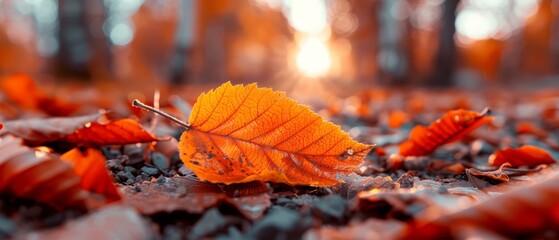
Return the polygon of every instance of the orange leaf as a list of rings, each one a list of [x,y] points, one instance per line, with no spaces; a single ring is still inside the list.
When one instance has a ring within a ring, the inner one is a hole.
[[[299,105],[284,94],[267,88],[258,88],[255,84],[233,86],[228,82],[214,90],[200,95],[192,111],[189,121],[190,128],[182,134],[179,146],[182,161],[202,179],[212,182],[228,184],[255,181],[266,181],[286,183],[292,185],[329,186],[338,183],[338,175],[352,173],[372,147],[353,140],[337,126],[324,120],[305,106]]]
[[[50,154],[33,150],[25,146],[21,145],[21,140],[11,137],[5,137],[0,140],[0,174],[0,192],[8,192],[20,197],[34,200],[45,203],[58,208],[73,207],[85,207],[86,193],[79,187],[80,179],[72,169],[71,165]]]
[[[23,74],[15,74],[8,77],[3,78],[0,82],[0,90],[2,90],[8,99],[25,109],[38,109],[38,102],[46,97],[46,94],[39,89],[31,77],[27,75]]]
[[[123,119],[103,124],[96,122],[102,114],[93,114],[79,117],[67,117],[40,119],[30,119],[10,121],[5,123],[6,128],[0,131],[0,135],[5,135],[10,134],[20,138],[23,138],[28,145],[37,146],[45,143],[62,141],[73,145],[84,146],[119,145],[153,141],[158,140],[142,128],[140,124],[131,119]]]
[[[101,152],[92,148],[88,148],[83,152],[78,148],[74,148],[61,156],[62,159],[72,164],[74,170],[81,179],[80,187],[85,190],[103,195],[106,197],[106,203],[120,200],[121,196],[113,183],[113,179],[108,174],[105,165],[105,158]]]
[[[5,128],[0,131],[0,136],[7,135],[11,135],[24,139],[27,145],[36,146],[49,142],[58,141],[64,138],[65,136],[70,134],[78,129],[83,128],[86,124],[97,120],[103,114],[90,114],[92,115],[87,115],[75,117],[58,117],[42,119],[28,119],[8,121],[4,123]]]
[[[542,164],[551,164],[556,162],[552,157],[546,150],[530,145],[524,145],[517,149],[510,149],[498,150],[493,154],[489,157],[488,161],[489,165],[498,166],[506,162],[510,163],[514,167],[523,166],[527,166],[531,167],[536,166]]]
[[[157,139],[152,135],[143,129],[143,127],[137,122],[131,119],[122,119],[120,120],[114,121],[104,124],[93,122],[87,124],[82,128],[77,130],[71,134],[67,135],[64,139],[66,141],[81,146],[91,146],[114,145],[122,145],[135,143],[156,141]]]
[[[546,131],[534,125],[533,123],[525,121],[521,121],[516,124],[516,133],[519,134],[531,134],[541,138],[546,138],[548,134],[547,133]]]
[[[39,110],[54,116],[65,116],[77,111],[80,106],[62,98],[60,95],[47,95],[47,93],[37,86],[34,80],[29,75],[21,74],[14,74],[0,80],[0,90],[3,91],[6,96],[9,100],[25,110]]]
[[[409,121],[409,118],[407,114],[401,111],[395,111],[391,112],[388,118],[388,125],[392,128],[396,129],[401,127],[404,124]]]
[[[479,113],[466,110],[460,109],[447,112],[443,117],[435,121],[427,128],[423,126],[417,126],[412,129],[409,140],[406,141],[401,144],[399,150],[399,154],[403,156],[424,156],[433,153],[439,146],[459,139],[471,131],[484,124],[491,121],[494,118],[486,116],[486,111]]]

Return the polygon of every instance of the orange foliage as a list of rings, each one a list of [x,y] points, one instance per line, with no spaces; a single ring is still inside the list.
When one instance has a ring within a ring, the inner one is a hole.
[[[519,134],[531,134],[538,137],[543,138],[547,137],[547,135],[548,135],[546,131],[534,125],[533,123],[525,121],[521,121],[523,122],[518,122],[516,125],[516,133]]]
[[[144,130],[142,126],[137,122],[131,119],[122,119],[120,120],[114,121],[104,124],[93,122],[86,124],[84,128],[79,129],[65,137],[65,141],[81,146],[91,146],[114,145],[122,145],[134,143],[149,142],[157,140],[153,135]]]
[[[9,137],[5,137],[0,140],[0,148],[3,152],[0,156],[0,192],[8,192],[20,197],[34,200],[45,203],[58,208],[73,207],[85,207],[85,202],[86,192],[79,187],[80,179],[72,169],[71,165],[66,163],[52,155],[34,150],[22,145],[20,139]]]
[[[199,96],[190,116],[189,121],[190,128],[183,133],[179,145],[180,156],[185,165],[196,173],[200,179],[212,182],[228,184],[255,181],[266,181],[286,183],[292,185],[331,186],[338,183],[337,176],[353,172],[372,147],[353,140],[337,126],[324,120],[307,107],[298,104],[283,93],[266,88],[257,88],[256,84],[233,86],[228,82],[216,89]]]
[[[396,129],[400,127],[404,124],[409,121],[408,113],[407,115],[406,113],[396,110],[398,111],[392,111],[389,116],[388,120],[388,124],[391,128],[395,128]]]
[[[79,148],[74,148],[61,156],[62,159],[72,164],[74,170],[81,179],[80,186],[82,189],[102,195],[106,197],[106,203],[120,200],[121,197],[113,183],[113,179],[108,174],[105,165],[105,158],[100,151],[90,148],[85,149],[82,153]]]
[[[460,109],[459,110],[449,111],[441,118],[432,123],[428,128],[423,126],[417,126],[412,129],[409,139],[401,144],[399,148],[399,154],[403,156],[424,156],[433,153],[439,146],[459,139],[483,124],[492,121],[493,118],[486,116],[486,112],[478,113],[471,111]]]
[[[64,116],[77,111],[78,105],[72,103],[55,96],[49,96],[47,93],[37,86],[33,79],[29,76],[24,74],[16,74],[4,78],[0,80],[0,90],[5,94],[8,99],[22,108],[29,110],[39,110],[54,116]]]
[[[506,149],[497,151],[489,157],[488,161],[489,165],[498,166],[506,162],[510,163],[514,167],[523,166],[527,166],[531,167],[536,166],[542,164],[551,164],[556,162],[546,150],[530,145],[524,145],[517,149]]]

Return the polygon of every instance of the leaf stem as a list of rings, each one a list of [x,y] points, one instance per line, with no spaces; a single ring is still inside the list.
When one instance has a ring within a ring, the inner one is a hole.
[[[153,107],[145,104],[141,102],[137,99],[134,99],[132,103],[133,106],[136,107],[142,108],[149,111],[156,113],[174,122],[187,129],[189,129],[191,128],[189,124],[167,113]]]

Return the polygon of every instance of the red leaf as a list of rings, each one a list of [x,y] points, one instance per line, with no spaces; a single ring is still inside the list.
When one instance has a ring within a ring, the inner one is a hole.
[[[428,128],[421,126],[417,126],[412,129],[409,140],[406,141],[401,144],[399,150],[399,154],[403,156],[424,156],[433,153],[439,146],[459,139],[483,124],[489,122],[494,118],[486,116],[488,110],[485,110],[481,113],[460,109],[458,110],[450,111],[441,118],[432,123]]]
[[[79,146],[91,146],[114,145],[122,145],[136,143],[157,141],[157,139],[152,135],[143,129],[143,127],[137,122],[131,119],[120,119],[122,120],[113,121],[105,124],[101,124],[96,122],[92,122],[84,127],[75,131],[75,132],[66,136],[64,140]]]
[[[556,162],[552,157],[546,150],[530,145],[524,145],[517,149],[510,149],[498,150],[493,154],[489,157],[488,161],[489,165],[498,166],[506,162],[510,163],[512,167],[525,166],[533,167],[542,164],[551,164]]]
[[[0,182],[0,192],[8,192],[20,197],[30,199],[46,203],[56,208],[77,207],[84,207],[87,194],[84,190],[79,187],[80,180],[69,164],[50,154],[33,150],[25,146],[21,145],[21,140],[11,137],[7,137],[0,140]]]
[[[103,195],[106,197],[106,203],[117,201],[121,199],[121,196],[113,183],[113,179],[108,174],[105,165],[105,158],[101,152],[91,148],[87,148],[83,153],[79,148],[74,148],[61,156],[62,159],[72,164],[74,170],[81,179],[80,187],[85,190]]]
[[[102,114],[93,114],[77,117],[63,117],[40,119],[29,119],[9,121],[4,123],[5,128],[0,131],[0,136],[9,134],[25,140],[26,144],[34,146],[40,145],[47,142],[57,141],[64,138],[66,135],[70,134],[78,129],[83,128],[88,123],[97,121]]]
[[[0,135],[5,135],[10,134],[25,140],[28,145],[35,146],[50,142],[60,141],[79,146],[123,145],[128,144],[154,141],[158,139],[143,129],[141,125],[132,119],[123,119],[103,124],[96,122],[102,114],[94,114],[78,117],[51,118],[45,119],[34,119],[18,120],[5,122],[5,129],[0,130]]]

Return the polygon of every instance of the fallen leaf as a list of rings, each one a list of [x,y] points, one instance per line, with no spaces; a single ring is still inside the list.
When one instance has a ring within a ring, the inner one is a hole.
[[[74,239],[77,235],[81,239],[89,240],[108,239],[153,239],[156,237],[150,227],[138,213],[133,208],[123,205],[113,205],[101,209],[97,212],[87,215],[82,218],[67,223],[60,227],[52,229],[29,233],[17,238],[20,239]]]
[[[219,185],[201,181],[197,179],[185,177],[174,177],[169,179],[163,184],[145,181],[134,187],[128,187],[124,189],[125,202],[134,207],[144,215],[150,215],[161,212],[185,211],[189,213],[199,214],[210,208],[219,206],[222,204],[228,204],[236,209],[244,216],[248,219],[253,220],[259,219],[271,205],[270,196],[266,193],[256,193],[252,195],[243,195],[240,197],[233,197],[234,194],[225,191]]]
[[[187,167],[193,170],[200,179],[212,182],[229,184],[256,181],[265,181],[286,183],[292,185],[331,186],[338,183],[338,174],[346,175],[354,171],[372,147],[353,140],[337,126],[324,120],[305,106],[299,105],[284,94],[267,88],[257,88],[256,84],[234,86],[227,82],[218,88],[200,96],[194,106],[189,119],[189,127],[182,135],[179,144],[180,156]]]
[[[68,101],[57,96],[50,95],[37,86],[33,78],[25,74],[14,74],[0,80],[0,90],[3,91],[6,96],[9,100],[25,110],[38,110],[53,116],[66,116],[78,110],[79,109],[79,105]]]
[[[8,192],[22,198],[31,199],[40,202],[46,203],[56,208],[79,207],[85,207],[86,193],[80,186],[80,179],[73,170],[71,165],[59,159],[55,156],[44,152],[36,151],[25,146],[21,145],[21,140],[13,137],[5,137],[0,140],[0,183],[0,192]]]
[[[506,238],[517,238],[520,236],[539,236],[544,237],[541,234],[551,229],[559,229],[559,204],[556,199],[559,194],[559,188],[556,187],[559,182],[559,176],[546,181],[526,187],[505,193],[461,211],[432,220],[427,221],[419,219],[410,225],[405,232],[404,239],[452,239],[457,238],[456,231],[464,226],[474,226],[479,229],[486,229],[492,232],[500,234]]]
[[[319,239],[323,240],[350,239],[362,239],[366,236],[367,239],[398,239],[402,234],[402,230],[406,228],[403,222],[395,220],[383,220],[374,218],[370,218],[362,222],[352,221],[348,225],[340,227],[336,226],[323,225],[309,230],[305,234],[305,239]]]
[[[120,145],[153,141],[157,140],[154,136],[149,133],[138,123],[131,119],[124,119],[113,121],[103,124],[97,122],[103,113],[95,114],[77,117],[63,117],[40,119],[31,119],[8,121],[4,123],[5,128],[0,130],[0,137],[9,134],[24,139],[27,145],[36,146],[51,142],[63,142],[78,146]]]
[[[503,181],[509,181],[509,176],[502,170],[506,167],[512,166],[508,163],[503,163],[497,170],[489,171],[484,171],[472,168],[467,169],[465,170],[467,175],[470,176],[481,177],[485,177],[496,180]]]
[[[463,136],[485,123],[492,121],[493,118],[486,116],[488,110],[484,110],[482,113],[478,113],[471,111],[460,109],[459,110],[449,111],[441,118],[432,123],[428,128],[423,126],[417,126],[412,129],[409,139],[401,144],[399,148],[399,154],[403,156],[424,156],[433,153],[439,146],[459,139]]]
[[[521,121],[516,124],[516,133],[519,134],[531,134],[540,138],[546,138],[549,134],[544,130],[536,126],[531,122],[525,121]]]
[[[38,100],[46,97],[44,93],[38,89],[35,83],[32,78],[28,75],[24,74],[16,74],[3,78],[0,82],[0,90],[2,90],[8,99],[25,109],[34,109],[38,108]]]
[[[147,132],[137,121],[130,119],[120,119],[122,120],[113,121],[103,124],[95,122],[88,123],[83,127],[66,136],[63,141],[72,143],[78,146],[92,146],[115,145],[122,145],[135,143],[150,142],[158,140],[154,136]]]
[[[489,157],[488,160],[489,165],[498,166],[506,162],[508,162],[511,166],[515,167],[524,166],[532,167],[537,166],[541,164],[551,164],[556,162],[550,154],[545,150],[535,146],[529,145],[524,145],[517,149],[510,149],[498,150]]]
[[[29,119],[8,121],[4,122],[5,127],[0,132],[0,136],[9,135],[7,134],[23,139],[28,145],[35,146],[43,144],[43,143],[57,141],[64,138],[66,135],[70,134],[78,129],[83,128],[86,124],[97,120],[102,114],[94,114],[76,117],[60,117],[40,119]]]
[[[85,149],[82,153],[79,148],[74,148],[61,156],[62,159],[72,164],[74,170],[80,178],[80,187],[85,190],[99,194],[106,198],[105,202],[108,203],[120,200],[121,197],[113,182],[113,179],[108,174],[105,164],[105,158],[101,152],[95,149],[89,148]]]
[[[389,116],[388,119],[388,125],[392,128],[396,129],[401,127],[404,124],[409,121],[409,117],[405,112],[397,110],[398,111],[392,111]]]

